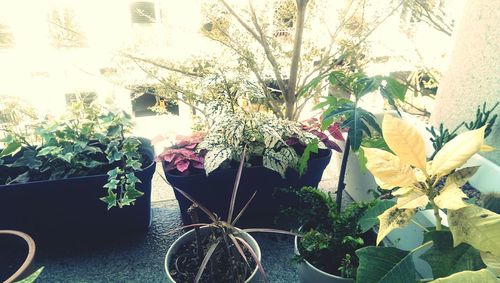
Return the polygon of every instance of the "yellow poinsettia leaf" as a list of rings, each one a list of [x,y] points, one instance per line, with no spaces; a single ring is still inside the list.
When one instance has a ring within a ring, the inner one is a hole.
[[[487,268],[493,272],[498,276],[500,276],[500,258],[499,256],[495,256],[492,254],[488,252],[481,252],[480,254],[483,261]]]
[[[394,196],[401,196],[405,195],[409,193],[413,190],[414,190],[414,187],[404,187],[399,189],[398,189],[392,192],[391,194]]]
[[[395,155],[389,152],[383,150],[372,148],[362,148],[367,159],[366,168],[372,173],[376,180],[378,185],[383,189],[391,189],[395,187],[403,187],[410,186],[417,181],[411,166],[405,164]]]
[[[500,215],[484,208],[473,205],[469,205],[465,207],[457,210],[448,210],[448,221],[450,230],[453,235],[454,247],[462,243],[467,243],[479,250],[485,252],[489,252],[495,256],[500,256]]]
[[[395,206],[393,206],[385,211],[384,213],[378,216],[379,222],[380,222],[378,235],[377,236],[377,245],[393,230],[405,226],[411,219],[415,213],[415,209],[401,209]]]
[[[482,146],[481,144],[480,151],[485,152],[493,151],[497,149],[496,148],[485,144],[483,144]]]
[[[486,269],[482,269],[477,271],[464,271],[452,274],[452,275],[434,280],[429,283],[489,283],[497,283],[499,282],[495,275],[490,271]]]
[[[459,187],[461,187],[465,185],[469,178],[470,178],[478,171],[479,167],[480,166],[471,166],[473,167],[468,167],[457,170],[453,173],[448,176],[446,180],[446,184],[449,184],[454,183]]]
[[[468,198],[459,187],[454,183],[447,183],[440,192],[439,195],[434,198],[434,201],[439,208],[444,209],[456,210],[467,206],[468,204],[462,200]]]
[[[429,203],[429,199],[425,193],[419,189],[415,188],[408,193],[398,198],[396,206],[402,209],[413,209],[425,206]]]
[[[431,174],[437,176],[442,176],[446,175],[455,169],[465,164],[467,160],[480,150],[484,140],[485,125],[482,128],[466,132],[459,135],[444,145],[442,149],[434,157],[431,167]]]
[[[382,128],[384,139],[389,147],[404,163],[412,165],[426,172],[426,157],[424,140],[416,128],[404,120],[386,114],[383,121]]]

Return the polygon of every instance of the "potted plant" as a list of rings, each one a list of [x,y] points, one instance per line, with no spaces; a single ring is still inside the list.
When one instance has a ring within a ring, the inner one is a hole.
[[[425,229],[424,244],[410,251],[406,251],[391,247],[368,247],[360,249],[356,253],[360,259],[360,265],[357,271],[357,278],[362,282],[412,282],[416,279],[413,255],[420,251],[425,251],[420,257],[430,264],[435,282],[498,282],[498,260],[500,256],[500,215],[488,209],[465,202],[466,197],[461,188],[479,167],[469,167],[461,168],[472,156],[481,150],[488,150],[492,148],[483,144],[486,126],[460,134],[443,145],[431,161],[427,161],[424,141],[416,128],[402,120],[386,114],[382,127],[384,138],[393,153],[377,149],[363,149],[368,160],[367,167],[375,177],[380,187],[386,190],[396,189],[392,194],[398,198],[396,204],[378,217],[380,223],[377,244],[393,230],[402,227],[412,221],[416,211],[429,207],[434,211],[435,225],[434,229]]]
[[[396,101],[404,101],[406,86],[391,76],[368,76],[361,72],[333,71],[318,78],[327,79],[330,84],[343,92],[348,93],[353,100],[331,96],[327,96],[324,101],[318,104],[315,108],[324,110],[322,114],[322,127],[326,128],[340,120],[341,122],[340,128],[348,131],[341,160],[339,163],[340,171],[337,189],[337,205],[339,209],[344,188],[356,200],[369,200],[374,198],[369,194],[369,190],[376,189],[376,184],[368,173],[362,171],[364,160],[362,145],[366,147],[387,148],[381,136],[381,130],[376,116],[359,105],[362,98],[370,93],[379,92],[385,102],[398,112]],[[356,154],[352,156],[351,152]]]
[[[311,187],[305,187],[297,191],[285,190],[287,195],[291,194],[289,198],[289,204],[283,211],[283,216],[299,220],[301,237],[295,237],[295,260],[298,266],[300,282],[354,282],[358,260],[355,251],[361,247],[375,244],[375,236],[371,229],[375,223],[373,219],[384,209],[394,204],[388,200],[374,200],[370,202],[355,202],[348,205],[339,213],[335,202],[330,195]]]
[[[166,178],[172,186],[190,194],[221,217],[227,217],[225,205],[231,196],[231,188],[228,181],[236,173],[236,165],[244,147],[247,146],[248,158],[246,174],[242,178],[240,192],[243,198],[250,198],[254,191],[258,191],[253,204],[241,221],[242,225],[270,225],[273,217],[261,217],[265,215],[273,215],[278,212],[279,200],[273,198],[274,187],[292,187],[297,189],[303,186],[317,186],[324,170],[330,161],[331,151],[327,148],[340,149],[336,144],[310,125],[301,125],[295,122],[276,118],[272,114],[246,112],[243,108],[218,102],[210,104],[208,111],[207,128],[203,135],[197,133],[192,137],[177,142],[176,146],[167,149],[157,157],[158,162],[162,160]],[[308,170],[301,176],[297,171],[305,145],[314,140],[322,148],[307,161]],[[183,222],[189,225],[190,219],[186,212],[191,203],[181,194],[174,190],[181,210]],[[236,206],[240,210],[245,203],[237,201]]]
[[[149,226],[151,217],[150,204],[151,179],[155,168],[153,160],[154,154],[149,141],[127,135],[132,125],[130,117],[124,113],[108,111],[97,106],[85,107],[81,102],[73,106],[72,111],[59,120],[38,122],[32,135],[27,136],[5,128],[8,135],[3,141],[6,145],[0,154],[0,228],[23,230],[38,238],[52,239],[57,236],[64,237],[70,234],[88,234],[101,236],[114,232],[133,230],[146,230]],[[123,209],[111,209],[119,206]]]
[[[24,278],[30,274],[28,274],[31,265],[35,255],[36,246],[34,240],[27,234],[19,231],[11,230],[0,230],[0,250],[2,251],[2,255],[0,258],[0,281],[7,283],[10,283]]]
[[[257,243],[247,232],[272,232],[295,235],[289,232],[271,229],[240,229],[235,226],[250,205],[256,193],[247,201],[245,206],[236,215],[236,198],[241,180],[245,159],[245,148],[244,148],[235,178],[227,215],[227,220],[223,220],[194,198],[181,190],[175,189],[192,203],[188,211],[193,223],[183,228],[195,228],[182,235],[170,247],[165,258],[165,266],[168,282],[259,282],[259,272],[264,281],[269,282],[261,262],[261,253]],[[211,220],[207,223],[199,223],[198,209],[202,212]]]

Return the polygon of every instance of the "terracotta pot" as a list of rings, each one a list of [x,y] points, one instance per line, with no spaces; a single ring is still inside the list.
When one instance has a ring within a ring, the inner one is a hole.
[[[29,275],[29,268],[31,265],[36,251],[34,240],[28,235],[22,232],[13,230],[0,230],[0,248],[2,252],[0,275],[0,281],[7,283],[13,282],[21,279]]]

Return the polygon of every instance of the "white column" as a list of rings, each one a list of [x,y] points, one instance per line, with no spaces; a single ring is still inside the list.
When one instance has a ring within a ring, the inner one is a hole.
[[[486,102],[489,108],[500,100],[500,28],[500,1],[482,0],[468,0],[465,5],[462,18],[455,30],[454,41],[449,68],[442,78],[437,95],[435,108],[431,117],[431,123],[437,125],[442,121],[448,128],[452,129],[461,122],[474,119],[477,106]],[[489,145],[500,148],[500,118],[499,116],[491,134],[485,142]],[[482,154],[496,164],[500,164],[500,150]],[[500,105],[494,112],[500,116]]]

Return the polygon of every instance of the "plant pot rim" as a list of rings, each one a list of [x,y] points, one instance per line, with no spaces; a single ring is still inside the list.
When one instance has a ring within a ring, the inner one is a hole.
[[[307,259],[302,259],[304,263],[305,264],[316,272],[322,274],[323,276],[347,281],[350,280],[354,283],[354,279],[350,278],[346,278],[328,273],[321,270],[317,268],[306,260]],[[300,254],[298,247],[298,236],[295,236],[294,241],[294,251],[297,255],[301,255]],[[302,225],[299,229],[299,232],[302,228]]]
[[[0,235],[13,235],[23,239],[26,243],[28,246],[28,253],[23,263],[19,269],[4,282],[7,283],[14,282],[19,276],[25,272],[30,265],[33,260],[35,254],[36,248],[36,246],[34,240],[27,234],[26,233],[14,230],[0,230]]]
[[[171,276],[169,272],[168,259],[174,255],[173,246],[179,245],[185,240],[192,235],[196,231],[193,229],[189,231],[184,233],[173,242],[169,248],[165,257],[164,264],[164,268],[168,279],[172,282],[176,282]],[[254,243],[252,243],[255,247],[255,251],[254,251],[260,261],[261,259],[261,252],[260,247],[255,239],[248,233],[237,228],[241,233],[241,234],[250,239]],[[256,276],[258,272],[258,266],[256,266],[254,270],[250,275],[244,282],[249,282],[249,280]],[[210,228],[210,225],[200,227],[200,229],[205,229]]]
[[[0,188],[13,187],[28,184],[35,184],[58,182],[70,180],[83,180],[91,178],[106,178],[108,177],[106,173],[102,173],[104,174],[98,174],[83,176],[79,176],[63,178],[59,179],[49,180],[45,180],[29,181],[25,183],[20,183],[8,184],[0,185]],[[148,165],[134,172],[141,172],[149,170],[151,167],[156,165],[156,162],[153,160],[151,160]],[[142,154],[145,155],[149,155],[147,154]]]
[[[227,174],[227,172],[231,172],[232,171],[237,172],[238,168],[217,169],[211,172],[210,174],[206,175],[205,170],[202,172],[190,175],[184,175],[186,176],[180,175],[172,174],[169,172],[165,171],[165,165],[169,163],[166,161],[161,161],[164,169],[164,173],[170,177],[177,178],[184,178],[196,176],[213,176],[223,174]],[[318,149],[321,151],[329,152],[326,155],[314,158],[309,160],[314,160],[331,158],[333,150],[329,149]],[[272,170],[262,165],[258,165],[254,166],[247,167],[244,169],[249,170],[249,169],[254,170],[263,169]],[[280,173],[275,172],[278,174]]]

